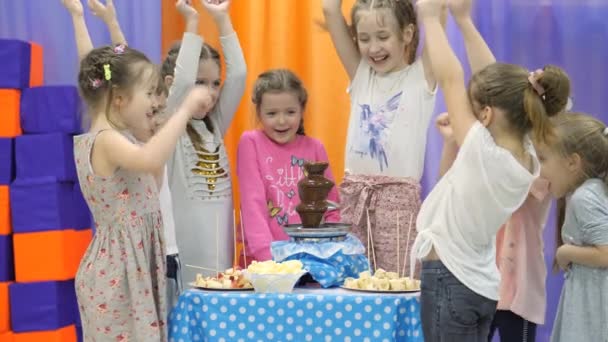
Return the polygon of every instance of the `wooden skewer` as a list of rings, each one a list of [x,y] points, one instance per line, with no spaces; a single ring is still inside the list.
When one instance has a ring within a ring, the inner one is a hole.
[[[374,273],[377,268],[377,264],[376,260],[374,244],[373,239],[373,231],[372,233],[370,218],[369,213],[369,209],[367,209],[367,218],[368,232],[370,241],[371,251],[373,259],[374,267]]]
[[[219,274],[219,215],[216,211],[216,270]]]
[[[399,277],[401,277],[401,274],[399,274],[400,270],[401,270],[400,265],[400,228],[399,213],[397,212],[397,256],[397,272]]]
[[[246,249],[245,243],[244,238],[245,240],[244,229],[244,223],[242,215],[242,210],[240,210],[239,213],[240,217],[241,231],[241,240],[243,247],[244,264],[244,268],[247,268],[247,264]]]
[[[409,220],[407,237],[406,244],[403,267],[403,271],[404,277],[406,273],[406,269],[408,254],[409,245],[411,229],[413,217],[413,214],[410,214],[410,218]],[[413,277],[412,266],[410,263],[409,271],[409,275],[412,279]]]
[[[237,251],[237,237],[236,220],[235,209],[233,209],[233,256],[233,267],[234,269],[237,265],[238,260]]]
[[[199,269],[211,272],[216,272],[216,270],[209,268],[198,266],[186,264],[185,266],[188,267],[192,268]]]
[[[372,265],[371,250],[370,235],[370,231],[369,218],[367,218],[367,230],[366,228],[367,234],[367,249],[368,265],[370,272],[374,273],[373,272]],[[367,211],[367,215],[369,215],[369,211]]]

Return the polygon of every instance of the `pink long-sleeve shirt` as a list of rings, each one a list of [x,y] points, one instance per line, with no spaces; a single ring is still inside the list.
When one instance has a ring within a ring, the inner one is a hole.
[[[239,182],[242,222],[245,236],[247,255],[258,261],[268,260],[272,258],[270,249],[271,241],[285,240],[289,238],[282,229],[283,225],[302,222],[295,209],[300,201],[297,187],[298,181],[304,178],[304,172],[303,165],[305,161],[328,161],[328,156],[322,143],[318,140],[307,136],[297,135],[294,141],[283,145],[278,144],[270,139],[260,130],[244,132],[239,142],[237,160],[237,174]],[[338,211],[331,211],[326,214],[325,218],[326,222],[338,222],[340,219]],[[329,194],[328,199],[337,203],[338,199],[337,189],[334,185]],[[329,167],[324,176],[333,181],[333,176]]]
[[[497,309],[511,311],[527,320],[537,324],[544,324],[546,304],[546,294],[545,281],[547,273],[543,251],[543,231],[548,217],[551,201],[548,191],[548,181],[538,177],[532,184],[529,195],[520,208],[516,210],[497,234],[497,265],[501,275],[501,279]]]

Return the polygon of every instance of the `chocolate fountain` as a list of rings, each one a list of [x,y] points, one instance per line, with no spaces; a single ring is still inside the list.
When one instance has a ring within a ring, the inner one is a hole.
[[[298,182],[298,190],[301,202],[296,206],[296,211],[300,216],[303,228],[316,228],[320,227],[324,216],[328,208],[327,196],[335,183],[324,177],[324,173],[329,166],[327,162],[318,162],[314,163],[306,162],[303,167],[304,167],[306,177],[302,179]]]
[[[344,238],[350,229],[350,225],[342,223],[327,223],[323,221],[324,216],[328,210],[337,210],[338,206],[334,203],[327,200],[328,195],[335,183],[325,177],[324,174],[329,165],[327,162],[307,162],[303,165],[305,172],[305,177],[298,182],[298,193],[300,198],[300,202],[295,209],[301,219],[301,224],[290,224],[284,227],[286,234],[296,241],[305,241],[309,242],[314,241],[340,240]]]

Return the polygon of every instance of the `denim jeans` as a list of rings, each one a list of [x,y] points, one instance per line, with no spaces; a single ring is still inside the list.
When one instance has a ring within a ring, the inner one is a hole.
[[[461,342],[487,342],[491,324],[496,310],[497,302],[475,293],[463,284],[445,267],[441,261],[424,261],[422,265],[421,278],[421,318],[425,342],[446,342],[450,341]]]
[[[178,254],[175,254],[166,256],[167,266],[166,276],[167,278],[166,290],[167,298],[167,311],[169,314],[177,302],[178,298],[182,291],[181,264]]]

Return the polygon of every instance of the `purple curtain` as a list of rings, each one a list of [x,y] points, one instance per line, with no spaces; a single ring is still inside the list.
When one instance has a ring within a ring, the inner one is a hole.
[[[20,39],[34,42],[43,46],[44,54],[44,70],[45,84],[75,84],[78,67],[77,54],[70,15],[62,5],[60,0],[0,0],[0,38]],[[114,1],[120,22],[129,45],[142,51],[156,63],[160,61],[161,47],[161,7],[159,1],[139,0]],[[88,12],[84,1],[87,22],[94,46],[100,46],[111,43],[109,34],[101,21]]]

